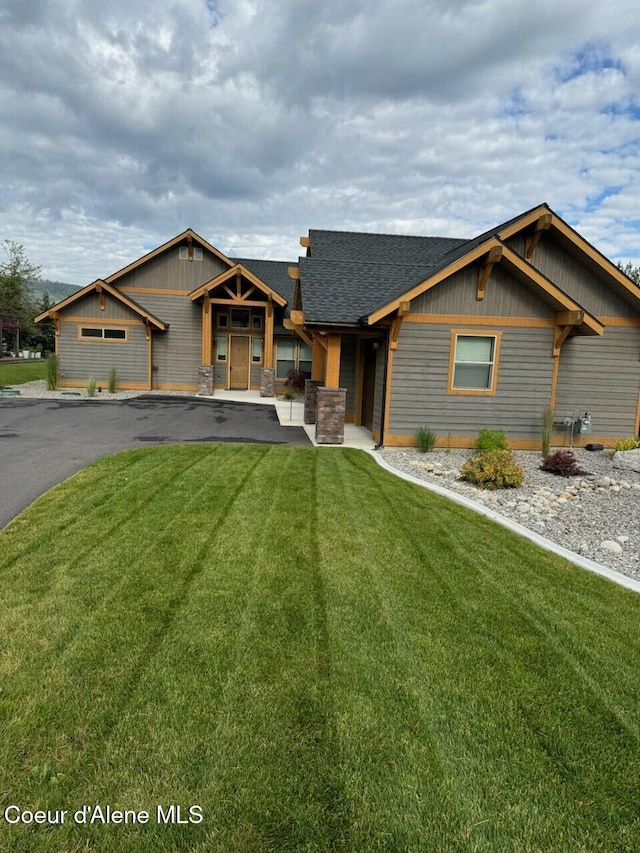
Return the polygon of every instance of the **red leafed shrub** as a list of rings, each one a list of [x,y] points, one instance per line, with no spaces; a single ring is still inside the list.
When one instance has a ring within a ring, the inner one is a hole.
[[[579,465],[572,452],[565,450],[558,450],[553,453],[544,456],[540,469],[547,472],[560,476],[567,477],[583,475],[587,473],[579,467]]]

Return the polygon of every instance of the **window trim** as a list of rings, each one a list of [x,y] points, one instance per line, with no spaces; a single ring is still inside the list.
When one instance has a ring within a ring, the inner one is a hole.
[[[106,325],[82,324],[78,324],[77,329],[77,336],[78,340],[84,343],[111,343],[122,344],[128,342],[129,335],[129,331],[128,327]],[[105,330],[111,330],[124,332],[124,338],[106,338],[104,334]],[[95,329],[101,332],[101,336],[86,336],[82,334],[85,329]]]
[[[299,338],[281,338],[274,338],[274,358],[276,374],[275,375],[276,380],[281,381],[286,380],[287,376],[280,376],[278,370],[278,354],[280,343],[292,343],[294,347],[293,368],[295,370],[300,370],[300,344],[303,343]],[[312,352],[310,358],[301,360],[312,362]],[[282,359],[279,361],[290,361],[290,359]],[[306,371],[310,375],[311,375],[311,371]]]
[[[456,329],[450,329],[450,347],[448,373],[447,393],[454,395],[477,396],[496,396],[497,388],[502,331]],[[473,389],[457,388],[453,385],[455,373],[457,340],[460,336],[464,337],[471,336],[478,336],[494,339],[494,345],[491,375],[491,383],[489,387],[484,389]]]

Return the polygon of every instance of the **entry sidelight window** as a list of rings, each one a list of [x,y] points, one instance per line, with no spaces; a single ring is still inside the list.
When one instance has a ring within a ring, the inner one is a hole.
[[[227,358],[227,336],[217,336],[217,353],[216,357],[217,361],[221,362],[225,362]]]

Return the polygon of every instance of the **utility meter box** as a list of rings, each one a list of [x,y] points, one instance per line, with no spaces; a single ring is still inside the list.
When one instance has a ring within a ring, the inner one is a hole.
[[[591,412],[585,412],[584,415],[579,416],[577,420],[576,427],[577,427],[576,432],[582,435],[589,435],[592,433],[592,429]]]

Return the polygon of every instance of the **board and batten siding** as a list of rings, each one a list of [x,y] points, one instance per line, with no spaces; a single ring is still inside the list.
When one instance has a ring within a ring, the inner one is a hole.
[[[83,385],[90,376],[94,377],[98,385],[107,386],[110,370],[115,367],[117,384],[121,386],[128,385],[148,390],[148,344],[144,325],[127,325],[127,341],[103,340],[78,340],[78,327],[83,324],[65,321],[60,323],[60,332],[58,343],[60,370],[60,385]]]
[[[410,313],[444,315],[451,314],[480,316],[529,317],[545,319],[553,319],[554,309],[543,300],[540,289],[532,285],[525,284],[512,276],[499,264],[494,267],[486,287],[486,294],[483,300],[476,300],[476,292],[478,276],[478,264],[472,264],[449,277],[444,281],[412,300],[410,304]]]
[[[198,370],[202,363],[202,305],[193,302],[187,297],[150,293],[137,295],[136,301],[154,315],[169,325],[169,329],[164,332],[154,332],[152,342],[152,379],[154,388],[169,390],[173,389],[198,390]]]
[[[593,315],[597,317],[638,317],[638,309],[633,307],[632,303],[624,297],[622,288],[613,282],[609,285],[565,250],[562,246],[546,233],[538,244],[529,262],[565,293]],[[524,255],[524,236],[519,235],[506,242],[519,254]]]
[[[115,299],[108,293],[104,293],[104,310],[100,310],[100,296],[94,292],[78,300],[67,307],[64,311],[64,318],[69,319],[74,317],[83,318],[94,318],[98,321],[137,320],[142,319],[125,305]]]
[[[357,336],[349,335],[341,338],[340,365],[340,374],[339,381],[340,387],[346,389],[346,403],[345,414],[355,416],[357,388]]]
[[[175,290],[190,292],[214,278],[229,268],[223,261],[205,249],[203,251],[203,260],[199,261],[180,260],[179,255],[179,248],[175,246],[143,264],[120,278],[113,284],[125,292],[129,288],[145,288]]]
[[[462,324],[425,324],[410,322],[402,325],[394,358],[388,434],[412,436],[423,425],[442,435],[474,437],[481,428],[504,430],[508,439],[534,439],[539,437],[542,413],[550,398],[553,365],[552,352],[553,328],[486,326],[486,333],[502,332],[496,393],[490,396],[447,394],[449,360],[452,343],[451,329],[467,330],[470,326]]]
[[[590,411],[592,415],[592,431],[594,436],[620,438],[634,434],[638,428],[637,415],[638,395],[640,391],[640,328],[631,328],[608,326],[603,337],[571,337],[566,340],[561,351],[555,410],[556,420],[571,416],[574,411]]]

